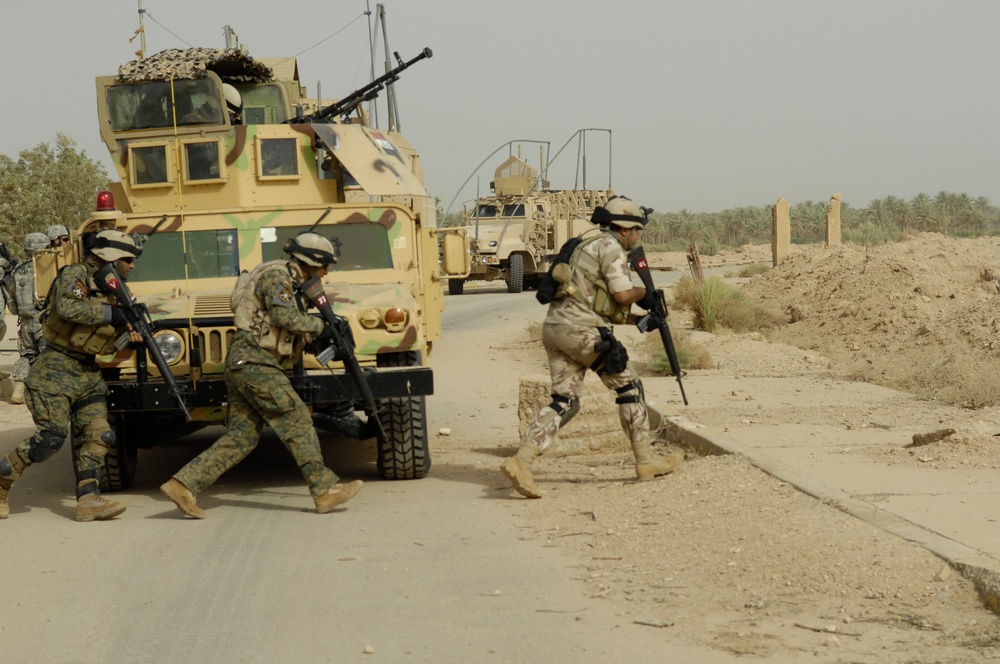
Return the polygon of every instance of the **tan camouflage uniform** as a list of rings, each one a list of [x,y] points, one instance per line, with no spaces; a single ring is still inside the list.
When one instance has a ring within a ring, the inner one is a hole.
[[[227,354],[225,374],[228,394],[228,432],[208,449],[181,469],[172,477],[195,495],[211,485],[224,473],[244,458],[256,447],[265,426],[270,426],[295,459],[314,498],[325,493],[339,481],[337,475],[324,465],[318,438],[309,410],[294,390],[277,357],[259,346],[250,331],[238,330]],[[292,262],[288,270],[271,270],[262,274],[253,291],[276,325],[302,337],[314,337],[324,328],[320,320],[301,311],[296,304],[295,287],[290,270],[298,271]],[[300,353],[302,344],[296,344]]]
[[[599,355],[593,348],[601,339],[599,328],[612,328],[610,321],[598,315],[575,297],[566,296],[551,302],[542,330],[542,339],[549,362],[553,394],[578,400],[586,373]],[[602,233],[602,237],[584,246],[580,251],[594,258],[612,293],[632,289],[631,276],[625,250],[611,233]],[[524,434],[525,441],[533,442],[541,453],[551,445],[561,425],[561,415],[550,406],[544,406],[528,426]],[[649,439],[649,424],[644,402],[619,404],[620,423],[631,442]],[[605,386],[612,390],[617,390],[633,383],[639,378],[631,366],[627,366],[621,373],[599,375]],[[586,300],[592,300],[596,294],[594,283],[588,280],[582,270],[575,270],[572,283]]]
[[[609,333],[614,326],[610,319],[595,312],[592,305],[598,293],[597,280],[606,282],[608,294],[625,292],[633,288],[625,247],[612,232],[603,231],[598,239],[586,243],[578,250],[581,254],[569,285],[576,290],[576,295],[566,295],[551,302],[542,328],[542,340],[549,361],[553,402],[542,408],[527,426],[518,453],[504,462],[500,469],[520,494],[530,498],[539,498],[543,495],[534,482],[531,472],[532,461],[553,443],[558,432],[576,413],[586,372],[594,366],[600,354],[594,347],[604,340],[601,329]],[[629,439],[636,458],[636,472],[639,479],[648,479],[670,472],[680,464],[684,455],[677,453],[662,457],[653,454],[650,444],[650,428],[641,383],[636,372],[627,364],[615,373],[597,372],[604,386],[616,392],[621,426]],[[618,304],[615,315],[620,323],[628,319],[628,308]]]
[[[79,442],[79,452],[74,455],[78,509],[77,519],[81,521],[110,518],[124,511],[125,505],[100,499],[99,479],[106,454],[114,436],[107,419],[106,397],[108,390],[94,355],[50,341],[32,365],[26,380],[26,403],[39,431],[20,443],[11,454],[0,459],[0,519],[10,514],[7,500],[10,487],[28,465],[46,460],[58,451],[72,430],[74,441]],[[99,295],[93,279],[99,260],[89,260],[62,268],[51,288],[51,316],[60,321],[81,326],[107,326],[111,320],[111,311],[115,301],[112,295]],[[112,331],[106,327],[108,339],[125,329]],[[81,510],[81,502],[89,501],[90,508]]]

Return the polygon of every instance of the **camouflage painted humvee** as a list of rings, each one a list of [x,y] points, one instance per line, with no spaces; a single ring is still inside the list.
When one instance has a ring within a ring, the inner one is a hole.
[[[61,253],[39,254],[37,291],[44,295],[58,267],[80,259],[88,232],[107,226],[148,237],[127,286],[148,309],[155,339],[185,395],[192,422],[188,422],[144,349],[99,359],[109,387],[109,418],[118,435],[102,482],[106,490],[126,489],[135,475],[136,449],[156,446],[205,425],[225,422],[224,361],[234,330],[229,298],[238,275],[262,262],[284,257],[284,241],[307,229],[340,239],[343,255],[323,282],[336,313],[349,319],[356,343],[356,354],[378,406],[387,439],[378,444],[377,467],[385,479],[421,479],[430,467],[424,398],[433,392],[432,372],[423,364],[441,333],[442,274],[467,272],[466,241],[459,234],[439,236],[433,203],[424,188],[419,156],[402,134],[370,128],[359,105],[328,117],[304,96],[294,59],[256,60],[235,49],[168,50],[122,66],[116,76],[99,77],[96,82],[101,137],[109,149],[120,181],[110,186],[119,210],[96,211],[73,235],[72,246]],[[357,439],[372,438],[374,426],[358,417],[361,394],[339,362],[323,367],[309,354],[298,365],[286,367],[296,390],[311,408],[316,426]],[[241,116],[228,115],[222,83],[234,85],[243,96]],[[445,246],[445,258],[439,262],[439,245]]]

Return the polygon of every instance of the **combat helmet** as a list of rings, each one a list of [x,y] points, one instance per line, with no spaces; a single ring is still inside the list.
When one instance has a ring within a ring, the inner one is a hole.
[[[24,239],[24,249],[29,256],[35,252],[41,250],[48,248],[50,243],[49,237],[46,234],[38,232],[27,233]]]
[[[69,237],[69,231],[65,225],[50,225],[45,233],[50,241],[53,241],[61,237]]]
[[[138,257],[141,251],[130,236],[120,231],[112,229],[107,229],[97,232],[89,251],[108,263],[122,258],[133,257]]]
[[[243,107],[243,102],[241,93],[232,85],[228,83],[223,83],[222,86],[223,93],[227,107],[232,113],[241,114]]]
[[[590,221],[604,228],[612,224],[627,229],[636,228],[643,229],[648,222],[647,214],[653,210],[646,208],[642,208],[625,196],[615,196],[607,200],[606,205],[596,207]]]
[[[287,241],[283,248],[284,251],[306,265],[317,267],[336,263],[339,257],[339,251],[334,242],[317,233],[305,232]]]

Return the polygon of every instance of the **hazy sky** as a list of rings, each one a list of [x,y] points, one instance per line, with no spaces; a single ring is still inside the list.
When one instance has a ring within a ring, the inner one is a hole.
[[[808,0],[576,0],[570,3],[541,0],[386,0],[390,47],[408,61],[427,45],[435,55],[406,72],[397,87],[401,127],[422,156],[428,191],[455,210],[486,186],[507,151],[500,151],[473,176],[474,168],[507,140],[526,139],[550,142],[553,156],[581,127],[612,130],[587,133],[587,186],[599,189],[610,181],[615,190],[658,210],[714,211],[741,205],[826,200],[835,192],[856,207],[888,194],[905,197],[944,190],[988,197],[1000,205],[1000,91],[998,85],[1000,3],[995,0],[839,0],[833,3]],[[133,58],[140,40],[128,41],[138,26],[137,0],[0,0],[0,54],[4,92],[0,104],[0,153],[11,156],[64,133],[113,172],[96,126],[95,76],[116,74],[118,65]],[[324,97],[339,97],[369,81],[368,21],[365,0],[207,2],[203,0],[144,0],[147,54],[188,45],[223,47],[223,25],[231,25],[254,57],[298,56],[300,77],[313,96],[320,81]],[[557,189],[583,184],[574,140],[557,159],[549,180]],[[538,146],[526,145],[523,156],[537,165]]]

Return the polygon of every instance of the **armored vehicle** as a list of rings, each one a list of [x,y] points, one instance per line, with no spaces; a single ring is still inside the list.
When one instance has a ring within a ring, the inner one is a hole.
[[[592,227],[589,222],[594,208],[602,205],[614,194],[610,189],[598,190],[579,189],[565,190],[550,189],[547,182],[539,177],[538,171],[519,156],[511,156],[497,168],[491,185],[493,195],[478,198],[466,229],[471,240],[470,273],[466,279],[458,278],[449,279],[449,293],[455,295],[463,293],[466,281],[504,279],[509,293],[518,293],[527,288],[535,288],[546,273],[562,245],[569,239]]]
[[[432,55],[429,49],[393,70],[338,102],[322,107],[305,95],[294,58],[258,61],[236,48],[168,50],[121,66],[116,74],[95,79],[101,136],[110,152],[119,181],[98,197],[98,210],[72,234],[71,247],[38,255],[38,291],[43,297],[58,268],[83,256],[90,232],[112,226],[146,241],[127,286],[148,312],[149,327],[179,390],[170,387],[143,348],[98,358],[109,388],[108,414],[117,435],[102,482],[106,490],[126,489],[134,478],[137,449],[156,446],[205,425],[223,423],[226,415],[225,356],[234,334],[230,297],[239,274],[265,261],[282,258],[285,241],[308,229],[339,240],[342,255],[323,282],[336,313],[349,321],[363,378],[377,402],[378,417],[386,433],[377,444],[377,468],[385,479],[421,479],[430,468],[424,399],[433,392],[432,372],[424,363],[441,333],[442,273],[465,274],[467,242],[457,235],[439,237],[434,203],[424,188],[419,155],[400,132],[370,128],[362,106],[414,62]],[[358,383],[338,360],[324,365],[308,354],[295,366],[286,366],[294,387],[312,411],[316,426],[361,440],[374,437],[374,421],[359,415],[363,405]],[[439,244],[446,248],[439,264]]]

